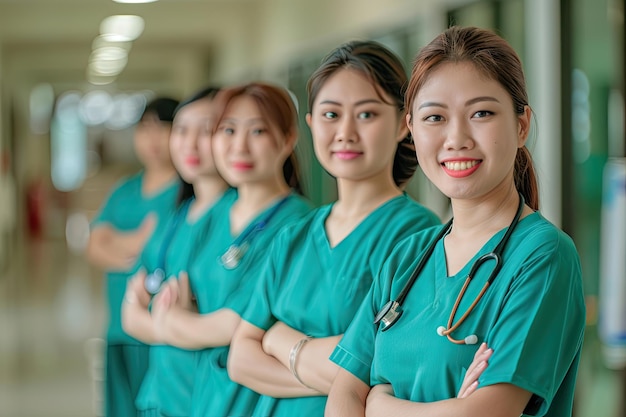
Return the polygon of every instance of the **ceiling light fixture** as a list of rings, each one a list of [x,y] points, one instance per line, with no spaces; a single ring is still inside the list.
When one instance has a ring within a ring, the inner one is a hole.
[[[100,33],[103,39],[110,42],[123,42],[132,41],[138,38],[143,31],[145,24],[144,19],[139,16],[133,15],[115,15],[105,18],[100,25]]]
[[[146,3],[150,3],[158,1],[159,0],[113,0],[114,2],[119,3],[128,3],[135,4]]]

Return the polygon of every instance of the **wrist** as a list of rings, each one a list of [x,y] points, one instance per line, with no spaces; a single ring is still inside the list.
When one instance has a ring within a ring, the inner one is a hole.
[[[300,384],[308,388],[315,389],[308,385],[302,380],[297,371],[298,359],[302,349],[306,343],[308,343],[312,338],[308,336],[299,340],[291,349],[289,356],[289,368],[292,374]]]

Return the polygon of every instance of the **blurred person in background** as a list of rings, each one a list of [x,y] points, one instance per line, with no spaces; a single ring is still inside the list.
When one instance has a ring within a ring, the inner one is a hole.
[[[162,325],[164,341],[184,349],[197,350],[198,358],[192,397],[191,416],[197,417],[216,416],[250,416],[256,405],[258,394],[230,380],[226,367],[232,335],[240,321],[240,316],[251,298],[270,243],[281,228],[310,211],[310,203],[300,195],[299,175],[294,150],[298,136],[297,111],[288,91],[280,87],[263,83],[251,83],[219,91],[218,99],[221,111],[212,140],[215,163],[220,173],[237,191],[237,196],[215,213],[216,220],[189,271],[189,280],[170,280],[154,302],[152,311]],[[198,312],[187,309],[190,291],[196,296]]]
[[[196,351],[169,345],[170,339],[159,316],[160,308],[152,309],[151,303],[159,306],[159,291],[165,279],[181,279],[181,287],[188,289],[188,273],[193,263],[201,261],[196,254],[203,245],[212,243],[210,229],[216,221],[224,221],[218,216],[223,214],[224,206],[230,206],[236,197],[236,191],[230,188],[217,171],[212,153],[211,142],[218,110],[215,97],[219,89],[208,86],[181,102],[175,112],[170,142],[170,151],[173,163],[181,179],[181,192],[178,198],[176,211],[170,218],[167,226],[149,240],[141,256],[142,269],[130,280],[122,309],[122,321],[124,330],[141,341],[151,345],[149,366],[136,401],[139,416],[188,416],[190,412],[192,391],[197,363]],[[197,311],[189,292],[177,299],[179,305],[186,310]]]
[[[170,157],[169,142],[174,110],[178,104],[176,100],[164,97],[155,99],[147,105],[134,132],[134,149],[143,169],[135,175],[120,181],[109,195],[93,220],[86,254],[89,261],[105,271],[106,295],[109,315],[106,336],[105,395],[105,414],[110,417],[136,416],[135,399],[148,366],[149,356],[148,347],[123,331],[121,321],[121,307],[128,280],[137,270],[139,257],[145,244],[156,228],[161,226],[173,211],[179,187],[176,173]]]
[[[380,44],[368,41],[347,43],[332,51],[313,74],[308,83],[309,114],[305,117],[312,133],[315,153],[323,168],[337,179],[338,201],[315,210],[302,220],[283,230],[266,255],[267,261],[259,273],[258,283],[234,337],[228,367],[233,379],[262,394],[253,415],[258,416],[323,416],[328,391],[338,368],[328,357],[351,321],[381,265],[397,241],[414,232],[441,223],[434,213],[407,197],[400,188],[412,177],[417,167],[417,161],[404,120],[404,91],[407,79],[403,65],[397,56]]]

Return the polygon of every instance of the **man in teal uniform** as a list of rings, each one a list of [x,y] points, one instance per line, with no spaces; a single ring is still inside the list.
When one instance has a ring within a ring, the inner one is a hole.
[[[110,195],[93,222],[87,254],[90,261],[106,271],[106,292],[109,315],[106,337],[107,341],[105,399],[106,415],[114,417],[136,415],[134,402],[148,363],[148,347],[126,334],[121,327],[121,307],[128,279],[137,270],[138,264],[137,260],[146,241],[155,229],[162,227],[162,220],[167,219],[173,209],[178,189],[175,172],[169,156],[169,135],[174,109],[178,102],[172,99],[162,98],[149,103],[135,132],[135,148],[138,158],[144,167],[143,171],[120,183]]]

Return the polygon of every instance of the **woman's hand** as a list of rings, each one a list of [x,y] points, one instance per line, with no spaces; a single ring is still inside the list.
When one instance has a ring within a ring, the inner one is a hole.
[[[176,305],[188,311],[198,312],[197,311],[195,304],[193,301],[193,295],[190,287],[189,278],[187,272],[184,271],[179,273],[178,280],[172,280],[171,286],[172,290],[176,293]]]
[[[151,314],[153,321],[154,330],[156,335],[160,340],[165,341],[167,338],[167,320],[170,310],[176,301],[176,294],[169,285],[170,281],[174,281],[176,280],[170,277],[162,286],[159,292],[154,297],[152,304]]]
[[[124,299],[127,303],[133,304],[137,304],[147,309],[150,302],[151,296],[145,288],[144,283],[146,276],[146,272],[144,269],[140,269],[137,273],[130,278],[127,283]]]
[[[482,373],[487,367],[489,358],[493,352],[493,350],[489,348],[486,343],[482,343],[475,354],[473,361],[470,365],[466,373],[462,384],[457,395],[457,398],[465,398],[475,392],[478,386],[478,379]]]

